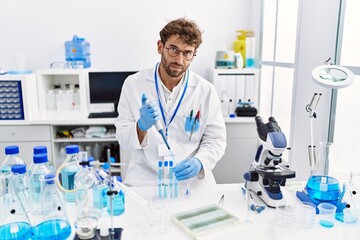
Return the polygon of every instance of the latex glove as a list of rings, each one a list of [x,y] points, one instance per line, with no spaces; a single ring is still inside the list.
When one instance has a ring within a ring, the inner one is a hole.
[[[176,166],[173,170],[176,178],[178,180],[183,180],[191,178],[197,176],[202,168],[203,168],[202,164],[199,159],[195,157],[191,157],[182,161],[178,164]]]
[[[147,99],[146,95],[144,93],[142,96],[142,106],[140,109],[140,118],[138,121],[138,125],[141,131],[146,131],[150,128],[159,120],[160,116],[160,112],[159,108],[156,104],[155,102],[150,102],[146,103]]]

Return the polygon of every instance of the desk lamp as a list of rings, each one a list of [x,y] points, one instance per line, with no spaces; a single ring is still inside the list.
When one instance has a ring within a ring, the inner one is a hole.
[[[306,107],[306,111],[309,112],[311,145],[309,147],[309,157],[311,172],[306,186],[303,191],[298,191],[296,194],[299,199],[304,202],[309,202],[317,205],[323,202],[327,202],[337,206],[337,212],[341,212],[347,205],[341,201],[345,192],[345,188],[341,191],[339,182],[334,178],[328,175],[328,158],[323,159],[322,165],[324,165],[320,175],[319,170],[315,168],[320,166],[321,159],[316,159],[313,141],[313,119],[316,118],[316,108],[322,94],[315,92],[310,102]],[[337,89],[346,87],[353,83],[354,75],[348,68],[336,65],[326,64],[314,68],[312,71],[313,80],[320,86],[333,89]],[[316,164],[317,160],[319,164]],[[329,58],[326,63],[330,60]]]

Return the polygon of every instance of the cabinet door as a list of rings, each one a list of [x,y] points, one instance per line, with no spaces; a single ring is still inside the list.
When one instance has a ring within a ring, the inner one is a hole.
[[[256,89],[255,86],[255,76],[253,75],[245,75],[245,97],[246,101],[255,102],[253,103],[257,104],[257,100],[255,94]]]
[[[245,182],[243,176],[245,172],[247,172],[251,164],[254,160],[257,149],[258,142],[257,135],[256,127],[255,123],[226,123],[227,135],[227,147],[224,155],[220,161],[216,165],[213,171],[214,176],[217,183],[241,183]]]
[[[245,93],[245,75],[236,75],[236,94],[235,103],[237,104],[240,99],[242,102],[246,102],[247,101]]]

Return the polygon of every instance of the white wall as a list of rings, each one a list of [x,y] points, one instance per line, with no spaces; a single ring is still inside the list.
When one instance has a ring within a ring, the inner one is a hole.
[[[259,1],[245,0],[228,0],[224,1],[212,0],[185,0],[181,1],[165,0],[61,0],[54,1],[44,0],[14,0],[10,1],[0,0],[0,27],[1,31],[0,44],[0,68],[8,70],[16,70],[18,66],[17,55],[22,51],[25,55],[27,69],[31,70],[49,68],[50,63],[65,60],[64,42],[71,40],[74,34],[84,38],[91,43],[91,62],[93,68],[104,70],[137,70],[152,67],[159,59],[156,48],[156,43],[159,38],[159,31],[170,20],[180,17],[185,17],[195,20],[203,31],[203,43],[198,50],[198,54],[192,65],[192,69],[205,77],[210,77],[210,69],[214,67],[215,55],[216,50],[220,49],[225,43],[231,46],[236,37],[235,30],[242,29],[254,30],[258,36],[260,15]]]

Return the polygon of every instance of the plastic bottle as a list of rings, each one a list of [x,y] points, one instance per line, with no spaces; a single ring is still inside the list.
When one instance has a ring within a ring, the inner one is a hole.
[[[95,160],[100,160],[101,150],[100,144],[99,143],[95,143],[93,150],[93,156]]]
[[[5,155],[6,155],[5,159],[0,168],[0,173],[5,172],[11,172],[11,166],[18,164],[25,164],[25,162],[20,158],[19,157],[19,147],[15,145],[11,145],[13,146],[6,146],[5,149]]]
[[[233,45],[233,49],[235,52],[236,53],[240,53],[242,57],[243,60],[246,59],[246,39],[247,31],[243,30],[238,30],[235,32],[239,35],[237,35],[237,39],[235,40]],[[243,65],[242,67],[238,66],[238,68],[242,68],[245,67],[245,61],[243,61]]]
[[[16,165],[12,165],[11,170],[14,175],[13,180],[14,178],[14,186],[15,192],[19,199],[23,207],[26,212],[30,212],[31,207],[30,207],[29,186],[29,180],[26,169],[26,165],[24,164],[20,164]]]
[[[53,173],[51,169],[49,167],[47,163],[48,162],[47,155],[47,154],[35,154],[33,157],[33,165],[30,167],[29,172],[29,193],[32,207],[31,208],[31,213],[35,215],[36,215],[40,214],[42,202],[40,201],[41,189],[40,178],[43,177],[48,174]]]
[[[35,240],[60,239],[66,239],[71,233],[71,226],[68,219],[60,197],[58,193],[55,182],[56,175],[52,173],[46,175],[41,178],[43,189],[40,199],[41,203],[41,216],[34,221],[33,230],[32,229],[33,234],[32,239]]]
[[[117,191],[118,191],[116,195],[108,195],[107,198],[107,210],[110,215],[117,216],[123,214],[125,210],[125,197],[123,193],[117,185],[116,183],[117,181],[122,182],[122,178],[119,176],[115,176],[117,177],[112,177],[112,184],[114,185],[114,189]],[[110,201],[113,201],[112,206],[113,208],[111,213],[110,205]]]
[[[66,153],[67,155],[65,160],[61,167],[61,177],[63,189],[64,188],[68,190],[73,190],[74,188],[74,177],[76,173],[76,172],[80,170],[78,155],[79,151],[79,146],[77,145],[70,145],[66,146]],[[75,192],[66,192],[65,194],[65,198],[67,202],[75,202]]]
[[[247,68],[253,68],[255,67],[255,63],[256,51],[255,53],[256,45],[256,40],[253,33],[249,31],[247,34],[246,41],[246,62],[245,64]]]
[[[47,149],[47,147],[45,146],[36,146],[33,148],[33,152],[34,156],[36,154],[48,154]],[[48,165],[48,166],[52,171],[53,173],[57,172],[55,170],[55,165],[54,167],[53,161],[50,160],[48,155],[48,162],[47,160],[46,165]]]
[[[235,112],[235,102],[231,99],[229,99],[229,104],[228,115],[229,115]]]
[[[14,177],[13,173],[9,172],[5,172],[2,174],[0,174],[0,185],[3,188],[0,192],[0,200],[1,204],[0,213],[0,235],[1,239],[17,240],[30,239],[31,237],[31,228],[30,221],[20,201],[15,192],[14,185]]]
[[[80,38],[76,35],[74,35],[72,41],[66,41],[65,44],[65,50],[66,60],[70,68],[88,68],[91,66],[90,59],[90,45],[84,38]]]
[[[51,111],[56,110],[56,95],[53,89],[51,89],[47,91],[46,96],[46,107],[47,107],[46,109]]]

